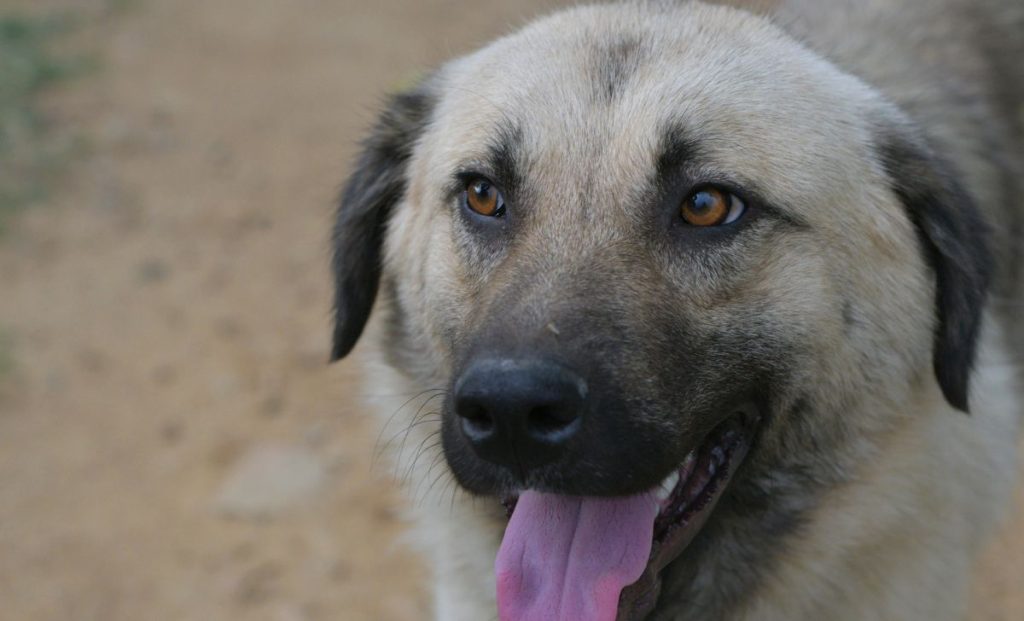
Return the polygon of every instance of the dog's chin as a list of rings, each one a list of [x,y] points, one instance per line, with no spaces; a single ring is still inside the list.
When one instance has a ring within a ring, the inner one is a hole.
[[[645,619],[655,607],[661,588],[661,572],[680,557],[707,522],[732,477],[747,455],[760,423],[760,414],[755,406],[749,406],[733,414],[711,431],[696,448],[689,452],[665,478],[661,483],[641,493],[658,504],[647,565],[639,579],[624,588],[619,599],[617,621],[629,621]],[[512,492],[499,497],[510,519],[518,506],[519,495]]]

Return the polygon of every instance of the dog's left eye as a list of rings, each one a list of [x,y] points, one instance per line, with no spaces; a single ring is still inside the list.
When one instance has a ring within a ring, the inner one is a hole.
[[[713,187],[706,187],[692,193],[681,205],[680,212],[683,219],[687,224],[697,227],[709,227],[730,224],[738,220],[746,212],[746,205],[741,199],[729,192]]]

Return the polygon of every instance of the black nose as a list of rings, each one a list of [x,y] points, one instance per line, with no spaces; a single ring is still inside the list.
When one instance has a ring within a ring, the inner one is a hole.
[[[552,462],[562,455],[580,428],[587,392],[586,381],[569,369],[557,363],[539,359],[484,359],[471,362],[456,383],[454,393],[454,408],[463,434],[481,458],[510,468],[518,472]]]

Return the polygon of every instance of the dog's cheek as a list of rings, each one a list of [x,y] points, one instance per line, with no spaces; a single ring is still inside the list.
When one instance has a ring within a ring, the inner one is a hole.
[[[765,240],[735,260],[731,276],[708,284],[701,300],[711,300],[700,305],[690,304],[683,324],[677,322],[673,329],[689,332],[687,347],[681,351],[676,347],[664,353],[671,356],[675,350],[695,360],[693,372],[704,386],[741,386],[757,378],[781,374],[792,375],[798,352],[808,352],[819,348],[815,343],[834,342],[840,333],[841,306],[829,282],[826,266],[790,236],[779,235]]]
[[[772,264],[771,269],[752,270],[750,279],[742,279],[736,289],[718,293],[718,299],[725,301],[712,307],[686,303],[682,294],[672,303],[662,306],[659,332],[666,336],[649,344],[640,355],[658,363],[650,369],[658,378],[651,401],[659,405],[659,419],[674,422],[674,432],[684,436],[703,435],[731,413],[730,409],[751,401],[758,403],[766,418],[773,416],[773,410],[797,399],[802,385],[826,370],[842,348],[842,301],[826,277],[824,263],[806,260],[798,270],[788,261],[760,261],[761,266]]]

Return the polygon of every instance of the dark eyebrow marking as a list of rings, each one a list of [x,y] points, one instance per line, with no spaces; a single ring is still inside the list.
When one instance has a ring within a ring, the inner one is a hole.
[[[479,177],[484,177],[504,191],[507,198],[511,198],[519,192],[523,185],[523,162],[522,153],[523,133],[520,127],[511,123],[504,123],[493,131],[491,138],[485,146],[481,155],[460,165],[452,174],[452,184],[448,189],[448,194],[454,197],[463,191],[465,184]]]
[[[520,160],[522,151],[523,135],[522,129],[518,125],[502,124],[495,133],[487,148],[488,154],[486,159],[489,167],[495,177],[493,180],[501,185],[509,195],[515,194],[521,187],[522,181]]]
[[[659,148],[659,153],[656,165],[656,186],[663,188],[670,184],[674,178],[678,176],[687,162],[691,162],[701,155],[700,143],[684,129],[678,126],[673,126],[663,132]]]

